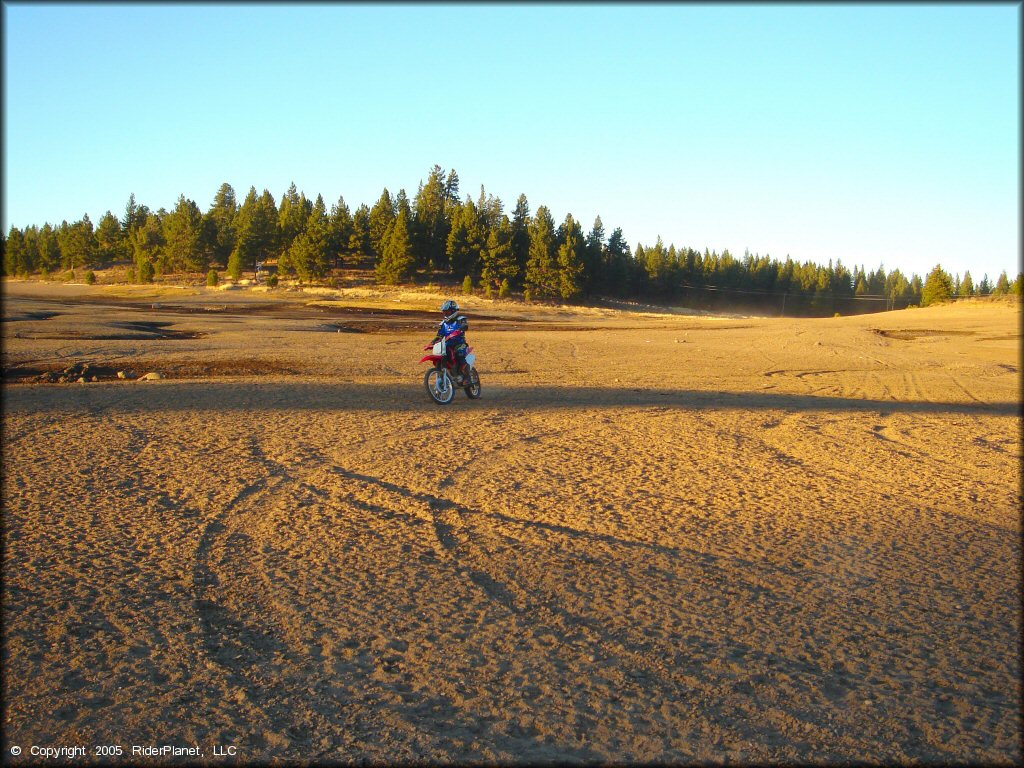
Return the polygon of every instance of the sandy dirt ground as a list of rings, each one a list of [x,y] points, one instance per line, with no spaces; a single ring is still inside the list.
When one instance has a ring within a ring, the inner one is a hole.
[[[1019,305],[975,303],[847,318],[797,319],[694,316],[467,301],[484,397],[437,407],[423,388],[422,347],[431,337],[438,296],[366,291],[341,294],[67,286],[10,281],[3,293],[3,735],[30,763],[29,747],[85,746],[92,762],[98,745],[121,745],[130,763],[132,746],[199,747],[206,762],[518,763],[1021,763],[1021,377]],[[98,381],[40,383],[88,362]]]

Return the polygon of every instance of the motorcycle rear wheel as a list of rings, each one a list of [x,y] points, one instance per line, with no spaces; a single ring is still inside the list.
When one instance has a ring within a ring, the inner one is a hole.
[[[455,391],[455,386],[447,370],[435,367],[427,370],[424,380],[425,386],[429,395],[438,404],[445,405],[451,403],[454,397]]]

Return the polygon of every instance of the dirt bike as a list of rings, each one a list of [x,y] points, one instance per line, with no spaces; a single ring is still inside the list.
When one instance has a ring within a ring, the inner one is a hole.
[[[457,370],[458,362],[447,355],[447,342],[459,333],[452,333],[434,344],[425,346],[423,350],[431,350],[432,354],[423,357],[420,362],[432,363],[432,367],[427,370],[424,381],[428,393],[437,404],[450,404],[454,398],[456,387],[462,387],[470,399],[478,399],[481,395],[481,387],[479,375],[475,368],[475,354],[472,347],[468,348],[465,360],[468,367],[468,375],[464,376]]]

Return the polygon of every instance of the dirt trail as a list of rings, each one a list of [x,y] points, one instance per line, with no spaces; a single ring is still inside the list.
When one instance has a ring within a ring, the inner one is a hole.
[[[494,305],[494,321],[521,327],[473,329],[485,397],[441,408],[428,401],[417,360],[432,328],[383,327],[367,333],[324,332],[315,307],[285,313],[173,312],[138,306],[99,308],[69,299],[5,295],[4,369],[49,369],[74,362],[165,373],[168,381],[4,385],[3,472],[6,735],[10,744],[198,744],[211,762],[213,745],[235,745],[241,762],[288,760],[479,762],[1020,762],[1020,315],[1016,307],[980,304],[821,320],[561,314]],[[94,338],[129,321],[200,336]]]

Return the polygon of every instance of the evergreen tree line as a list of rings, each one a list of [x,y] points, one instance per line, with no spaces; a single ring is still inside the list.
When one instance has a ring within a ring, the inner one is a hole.
[[[784,314],[843,314],[896,308],[964,297],[1021,292],[1021,276],[1011,285],[1005,271],[993,285],[986,276],[975,286],[970,274],[951,276],[938,265],[924,281],[914,275],[830,264],[801,263],[745,253],[741,260],[729,253],[665,246],[660,238],[652,245],[638,244],[633,252],[618,227],[608,236],[599,215],[588,232],[570,213],[557,225],[546,205],[532,213],[525,193],[519,196],[509,216],[502,201],[481,188],[478,198],[460,197],[458,173],[434,166],[411,201],[403,189],[393,196],[386,187],[372,207],[362,203],[353,212],[341,196],[329,211],[321,195],[311,201],[292,184],[277,203],[270,191],[251,188],[240,204],[230,183],[222,183],[206,213],[182,194],[173,210],[153,211],[130,195],[121,219],[108,210],[95,227],[87,215],[72,224],[33,226],[2,233],[4,275],[41,275],[132,260],[131,279],[146,283],[159,275],[222,268],[235,280],[259,262],[276,259],[279,275],[312,282],[345,267],[374,268],[378,282],[395,285],[418,277],[463,279],[482,288],[488,296],[522,291],[527,301],[577,302],[605,298],[716,308],[735,305]]]

